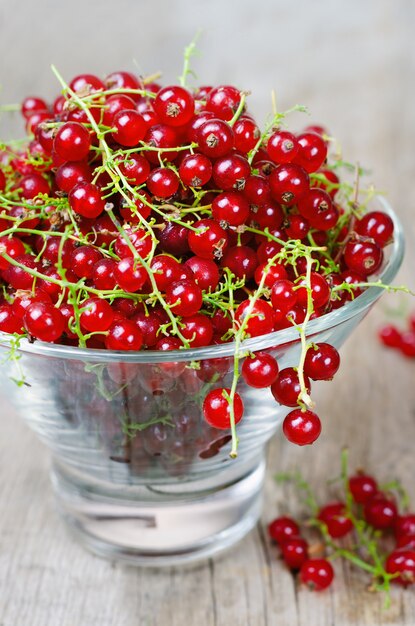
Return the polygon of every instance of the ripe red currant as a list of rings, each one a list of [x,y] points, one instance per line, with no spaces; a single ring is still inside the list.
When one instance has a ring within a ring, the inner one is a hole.
[[[382,493],[378,492],[373,495],[370,499],[366,501],[364,508],[364,516],[368,524],[372,525],[376,529],[382,530],[393,527],[397,517],[397,508],[395,502],[391,499],[387,497]]]
[[[166,300],[175,314],[185,317],[192,316],[199,311],[203,303],[203,298],[201,289],[194,281],[187,279],[173,282],[166,288]]]
[[[282,164],[273,170],[269,177],[270,188],[272,197],[281,204],[291,206],[295,204],[306,194],[309,189],[309,177],[306,171],[298,165],[294,164]]]
[[[327,531],[332,538],[339,538],[344,536],[350,532],[353,528],[353,524],[350,518],[346,515],[345,511],[346,511],[344,503],[340,502],[334,502],[328,504],[321,508],[318,514],[318,519],[326,525]]]
[[[326,559],[309,559],[303,563],[300,570],[300,581],[315,591],[322,591],[330,586],[334,577],[334,571],[330,562]]]
[[[353,498],[356,503],[361,504],[365,504],[369,500],[378,492],[378,486],[376,480],[371,476],[363,474],[357,474],[350,477],[349,480],[349,488]]]
[[[288,517],[280,517],[273,520],[268,526],[268,531],[271,538],[279,544],[290,538],[294,536],[299,536],[300,530],[298,524],[292,519]]]
[[[284,561],[289,568],[293,570],[299,570],[303,564],[308,558],[308,545],[305,539],[297,536],[292,536],[283,541],[280,546]]]
[[[270,354],[263,352],[259,352],[254,355],[246,357],[243,363],[241,373],[246,383],[250,386],[256,388],[265,388],[271,386],[275,381],[278,375],[279,368],[276,359]]]
[[[37,301],[31,304],[27,309],[23,319],[24,325],[29,334],[42,341],[49,342],[56,342],[62,335],[65,328],[65,321],[60,311],[51,304]]]
[[[154,109],[160,120],[164,124],[172,126],[182,126],[190,122],[194,114],[194,99],[191,93],[183,87],[177,86],[169,86],[158,91],[157,95],[153,102]]]
[[[283,430],[284,434],[289,441],[300,446],[312,444],[319,436],[321,432],[321,423],[317,414],[309,410],[295,409],[288,414],[284,420],[283,425]]]
[[[319,344],[314,344],[307,350],[304,366],[304,371],[311,380],[331,380],[339,368],[340,364],[340,356],[336,349],[328,343],[317,343]]]
[[[60,157],[66,161],[79,161],[85,159],[88,155],[91,145],[89,131],[81,124],[77,122],[67,122],[60,127],[55,136],[53,144],[53,148]]]
[[[206,396],[203,403],[203,412],[205,419],[210,426],[220,429],[229,429],[231,426],[230,416],[231,418],[231,407],[229,401],[228,403],[227,394],[229,396],[231,390],[228,388],[219,388],[210,391]],[[233,405],[235,424],[239,423],[243,416],[243,412],[244,408],[242,400],[238,393],[235,393]]]

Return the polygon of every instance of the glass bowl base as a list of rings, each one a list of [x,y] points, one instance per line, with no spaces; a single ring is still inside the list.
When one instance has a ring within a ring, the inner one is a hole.
[[[98,556],[125,562],[131,565],[155,567],[183,565],[203,560],[227,549],[244,537],[255,525],[261,513],[265,465],[263,460],[240,479],[200,491],[190,491],[192,483],[186,483],[187,490],[178,497],[177,493],[170,494],[159,485],[144,499],[149,487],[132,486],[127,494],[121,489],[119,498],[114,492],[108,493],[74,479],[73,474],[60,464],[54,464],[52,471],[52,480],[59,510],[69,530],[83,546]]]

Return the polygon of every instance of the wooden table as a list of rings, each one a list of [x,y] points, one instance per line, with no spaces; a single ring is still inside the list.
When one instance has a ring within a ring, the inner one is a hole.
[[[95,558],[81,549],[66,533],[56,513],[49,486],[47,452],[2,398],[0,425],[0,626],[301,626],[397,624],[409,626],[415,623],[415,591],[394,589],[391,610],[383,612],[381,598],[366,591],[366,577],[342,564],[336,565],[336,580],[332,590],[319,595],[297,587],[293,578],[278,559],[276,549],[267,539],[266,525],[276,514],[298,511],[298,503],[288,489],[277,486],[272,478],[276,471],[303,470],[321,498],[328,498],[326,481],[338,474],[341,447],[350,445],[352,467],[363,465],[381,479],[399,478],[415,500],[414,461],[415,423],[415,364],[378,345],[375,330],[385,318],[385,310],[402,302],[385,297],[349,340],[342,352],[342,368],[335,382],[319,384],[316,397],[325,428],[320,441],[308,449],[298,449],[277,437],[270,446],[266,504],[260,525],[228,554],[192,569],[139,570]],[[212,15],[206,8],[202,15],[190,15],[183,7],[171,12],[169,24],[163,22],[164,44],[172,49],[185,15],[187,41],[199,21],[208,24],[207,50],[199,74],[213,81],[228,80],[234,71],[236,83],[250,82],[263,88],[275,79],[278,89],[285,89],[284,104],[306,100],[319,119],[328,123],[342,140],[346,154],[374,167],[378,187],[389,190],[389,197],[405,224],[409,251],[398,281],[414,286],[414,145],[415,141],[413,28],[414,4],[409,0],[358,3],[341,3],[299,3],[305,19],[297,21],[297,4],[266,2],[261,24],[265,37],[254,42],[258,71],[251,62],[244,78],[240,65],[228,59],[223,70],[220,52],[212,43],[216,37]],[[14,58],[18,78],[11,91],[15,98],[23,95],[24,61],[33,48],[21,44],[15,30],[22,25],[8,0],[1,5],[10,27],[0,42],[0,58]],[[58,24],[58,11],[32,32],[27,29],[27,38],[46,37]],[[253,3],[242,3],[240,11],[224,17],[245,25],[255,18]],[[56,54],[66,56],[66,65],[73,73],[83,68],[76,58],[71,67],[70,42],[62,43]],[[125,61],[119,50],[111,64],[109,51],[101,47],[102,72]],[[31,23],[30,14],[53,5],[44,0],[25,6],[27,24]],[[282,39],[276,36],[272,55],[265,38],[278,23]],[[54,58],[51,46],[35,53],[36,63]],[[144,18],[155,17],[166,4],[157,0]],[[244,46],[242,34],[235,37],[236,50],[248,61]],[[166,48],[156,52],[155,67],[163,65]],[[48,69],[41,67],[38,84],[46,85]],[[285,43],[297,53],[295,57],[284,57]],[[112,24],[103,19],[101,33],[108,34]],[[223,4],[212,2],[212,14]],[[259,37],[257,22],[251,37]],[[293,63],[292,70],[284,64],[284,59]],[[99,35],[88,32],[94,42]]]

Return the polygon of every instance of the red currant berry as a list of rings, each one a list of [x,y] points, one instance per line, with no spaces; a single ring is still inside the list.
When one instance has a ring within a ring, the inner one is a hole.
[[[247,178],[243,192],[251,206],[258,207],[271,202],[271,196],[269,183],[267,179],[262,176],[252,175]]]
[[[197,256],[193,256],[185,262],[185,266],[191,270],[193,279],[203,291],[209,291],[213,292],[216,288],[219,282],[220,277],[219,270],[214,260],[202,258]]]
[[[240,303],[235,313],[235,319],[240,326],[244,325],[244,329],[247,336],[254,337],[266,334],[273,331],[274,323],[273,309],[268,302],[259,299],[252,303],[250,300],[245,300]]]
[[[163,167],[152,169],[147,179],[147,187],[152,194],[158,198],[164,199],[173,196],[178,190],[180,181],[176,173],[171,169]]]
[[[216,161],[213,168],[213,179],[217,187],[218,188],[227,191],[234,189],[239,190],[243,190],[247,180],[251,173],[251,168],[247,160],[243,157],[237,154],[232,154],[221,158]]]
[[[395,502],[380,492],[378,492],[372,496],[369,500],[366,501],[364,508],[364,515],[366,522],[377,529],[382,530],[393,527],[397,517],[397,508]]]
[[[89,298],[82,303],[82,312],[80,316],[80,324],[83,329],[89,332],[102,332],[108,330],[114,319],[114,313],[109,303],[105,300],[98,298]]]
[[[126,319],[116,321],[110,325],[105,341],[106,348],[110,350],[131,351],[139,351],[143,342],[143,336],[138,326],[132,321]]]
[[[203,404],[203,412],[206,422],[212,427],[220,429],[227,429],[231,428],[231,407],[226,396],[230,394],[231,390],[228,388],[219,388],[210,391],[205,398]],[[233,408],[235,424],[239,423],[243,416],[243,412],[244,408],[242,400],[239,394],[235,393],[233,404]]]
[[[271,297],[272,306],[278,310],[285,314],[295,306],[297,302],[297,292],[294,288],[294,284],[290,281],[285,279],[281,279],[276,281],[272,286]]]
[[[81,74],[72,79],[69,85],[70,89],[75,92],[89,93],[101,90],[105,88],[104,84],[97,76],[89,74]]]
[[[327,156],[327,145],[323,138],[318,134],[311,132],[306,132],[297,136],[298,146],[298,152],[294,161],[309,173],[317,171],[322,165],[324,163]]]
[[[22,322],[13,312],[12,307],[8,304],[0,305],[0,332],[3,332],[12,334],[16,333],[21,334],[22,330]]]
[[[136,101],[140,98],[140,94],[136,93],[131,93],[131,91],[137,91],[142,89],[142,85],[135,75],[131,73],[123,71],[117,71],[112,73],[105,78],[105,84],[108,89],[116,90],[120,93],[127,93],[129,97]]]
[[[327,305],[330,299],[330,288],[324,276],[316,272],[311,272],[310,278],[311,292],[311,296],[314,308],[316,309],[320,309]],[[301,285],[297,290],[297,302],[306,309],[308,302],[308,291],[305,285],[305,278],[302,277],[299,284]]]
[[[144,139],[147,131],[147,124],[142,115],[135,110],[122,110],[115,115],[113,121],[113,126],[116,130],[112,134],[112,136],[116,142],[125,147],[133,147],[138,145],[140,141]]]
[[[314,344],[307,350],[304,366],[304,371],[308,377],[314,380],[331,380],[339,368],[340,364],[340,358],[339,354],[335,348],[329,344],[325,343],[317,343],[319,344]]]
[[[227,121],[231,120],[239,106],[241,98],[241,93],[236,87],[225,85],[227,86],[219,86],[212,89],[207,96],[206,106],[206,110],[214,113],[219,118]]]
[[[88,155],[91,145],[89,131],[81,124],[77,122],[67,122],[60,127],[55,136],[53,144],[54,149],[59,156],[66,161],[79,161],[85,159]]]
[[[154,257],[151,263],[151,269],[157,286],[160,291],[165,292],[168,287],[171,283],[180,279],[181,273],[181,267],[179,262],[174,258],[170,256],[161,254]]]
[[[245,223],[250,214],[250,208],[248,203],[244,196],[239,192],[230,191],[217,195],[212,203],[212,215],[218,222],[228,224],[232,226],[239,226]]]
[[[385,566],[386,571],[390,574],[399,574],[398,576],[392,579],[392,581],[403,586],[408,586],[415,583],[415,550],[407,548],[402,548],[404,549],[394,550],[388,557]]]
[[[198,312],[202,306],[203,302],[202,292],[199,286],[192,280],[185,279],[173,282],[166,288],[166,300],[172,309],[174,313],[183,317],[187,317],[192,316]]]
[[[31,290],[35,278],[26,270],[37,270],[38,267],[34,256],[27,254],[17,256],[14,260],[21,265],[19,266],[10,265],[5,271],[4,269],[3,277],[10,286],[15,289]]]
[[[6,259],[4,255],[7,255],[13,259],[22,255],[25,253],[25,247],[21,240],[16,237],[10,236],[8,237],[0,237],[0,271],[6,270],[10,265],[10,263]]]
[[[344,251],[344,260],[348,268],[353,271],[366,276],[375,273],[381,265],[383,260],[383,253],[381,248],[375,243],[368,241],[359,241],[351,240],[346,245]]]
[[[126,158],[120,159],[119,166],[120,171],[127,179],[131,184],[138,186],[146,182],[150,171],[150,163],[144,156],[136,154],[131,154]]]
[[[269,139],[267,145],[267,151],[269,156],[275,163],[282,164],[289,163],[293,161],[297,154],[299,146],[297,139],[293,134],[287,131],[277,131],[272,134]]]
[[[271,289],[277,281],[284,280],[287,278],[287,273],[285,267],[280,263],[274,262],[271,266],[267,263],[262,263],[258,265],[254,275],[256,283],[259,285],[261,282],[265,274],[263,285]]]
[[[112,128],[115,115],[121,111],[128,110],[135,110],[135,103],[133,99],[126,95],[120,94],[110,96],[106,99],[102,122],[105,125]]]
[[[402,339],[402,335],[398,328],[393,325],[389,324],[384,326],[379,330],[378,335],[379,339],[385,346],[399,349],[401,347]]]
[[[267,353],[263,353],[259,352],[251,357],[246,357],[243,363],[241,373],[246,383],[250,386],[256,388],[265,388],[271,386],[275,381],[278,375],[279,370],[277,361],[273,356]]]
[[[311,445],[320,436],[321,430],[321,422],[317,414],[309,410],[295,409],[285,417],[283,424],[283,432],[285,436],[290,442],[300,446],[307,445]]]
[[[157,148],[157,150],[146,150],[146,158],[152,163],[158,165],[160,164],[160,158],[164,161],[173,161],[177,156],[177,151],[170,149],[177,147],[181,141],[178,138],[176,130],[173,127],[161,124],[157,124],[152,126],[148,129],[144,138],[144,143],[153,148]]]
[[[353,498],[356,503],[361,504],[365,504],[369,500],[378,492],[378,486],[376,481],[373,477],[363,474],[357,474],[349,478],[349,488]]]
[[[103,199],[99,188],[93,184],[83,182],[85,183],[79,183],[72,188],[68,196],[69,203],[73,211],[89,219],[97,218],[104,210],[105,206],[105,202]]]
[[[80,278],[92,278],[95,264],[102,259],[102,255],[97,249],[90,246],[80,246],[71,253],[71,258],[70,269]]]
[[[89,183],[92,178],[92,171],[87,162],[77,161],[75,162],[67,162],[60,166],[56,172],[55,177],[56,183],[60,190],[69,193],[73,188],[73,187],[79,183]]]
[[[415,513],[408,513],[403,515],[399,515],[396,520],[394,528],[395,535],[397,538],[406,535],[411,535],[415,534]]]
[[[213,119],[206,122],[199,127],[196,133],[196,140],[198,144],[200,152],[211,158],[219,158],[229,153],[232,149],[234,145],[234,135],[231,127],[224,121],[217,119]]]
[[[355,223],[355,230],[360,236],[369,238],[374,240],[374,242],[383,248],[392,240],[394,229],[393,221],[387,214],[377,211],[373,211],[365,215]]]
[[[406,357],[413,358],[415,357],[415,331],[407,331],[401,334],[401,339],[400,350]]]
[[[183,336],[189,343],[192,348],[204,347],[210,345],[213,337],[213,325],[209,318],[205,315],[199,313],[194,315],[186,317],[183,321],[183,327],[180,329]]]
[[[333,502],[321,508],[318,514],[318,519],[326,525],[327,531],[332,538],[338,538],[343,537],[353,529],[353,524],[349,517],[345,513],[345,505],[341,502]]]
[[[48,112],[48,106],[44,100],[40,98],[36,97],[29,96],[24,99],[21,106],[21,113],[26,119],[30,118],[33,114],[38,113]]]
[[[114,274],[116,281],[120,288],[130,293],[134,293],[140,290],[146,282],[148,277],[146,270],[140,263],[131,256],[123,258],[115,265]]]
[[[26,176],[19,181],[18,186],[21,190],[21,196],[28,200],[36,198],[40,194],[44,194],[49,195],[50,191],[50,187],[49,184],[44,177],[38,174],[32,174]]]
[[[279,372],[278,376],[271,388],[274,398],[282,405],[293,407],[297,406],[301,388],[297,371],[293,368],[285,368]],[[304,379],[308,394],[311,388],[308,377],[305,374]]]
[[[129,228],[125,228],[124,231],[128,236],[128,240],[126,239],[124,234],[119,234],[115,242],[114,248],[116,253],[120,258],[133,257],[134,255],[134,250],[139,254],[141,258],[146,258],[152,250],[152,242],[150,234],[143,228],[136,228],[134,231]]]
[[[284,223],[285,229],[289,239],[302,240],[306,238],[308,233],[310,229],[310,224],[305,218],[300,215],[296,214],[292,214],[287,217]]]
[[[279,544],[290,538],[294,536],[298,536],[300,532],[298,524],[292,519],[288,517],[280,517],[273,520],[268,526],[268,532],[271,538]]]
[[[258,207],[253,207],[251,215],[254,224],[259,226],[261,230],[265,230],[267,228],[273,231],[281,225],[284,219],[284,214],[281,207],[277,204],[271,201],[269,202],[265,202]]]
[[[289,568],[293,570],[299,570],[303,564],[308,558],[308,543],[302,538],[293,536],[286,539],[282,542],[280,547],[284,561]]]
[[[197,232],[193,230],[188,233],[188,243],[190,248],[194,254],[203,258],[211,259],[216,258],[221,258],[225,247],[227,243],[227,235],[225,230],[219,225],[217,221],[210,219],[205,219],[197,221],[193,224],[193,228],[197,229]]]
[[[47,342],[56,342],[62,335],[65,328],[65,321],[60,311],[51,304],[43,302],[33,302],[27,309],[23,319],[25,327],[29,334],[37,339]]]
[[[307,559],[302,565],[300,571],[300,578],[301,582],[310,588],[315,591],[322,591],[330,586],[334,578],[334,571],[330,562],[326,559]]]
[[[98,261],[93,267],[92,280],[95,288],[101,290],[113,290],[116,285],[116,280],[114,276],[115,263],[114,260],[105,258]]]
[[[212,164],[209,158],[202,154],[189,154],[184,157],[179,167],[179,176],[184,185],[196,188],[204,186],[210,179],[212,175]]]
[[[169,86],[158,91],[157,95],[153,102],[154,109],[161,122],[167,125],[174,126],[182,126],[190,122],[194,114],[195,103],[192,94],[184,88],[179,86]]]
[[[246,154],[252,150],[256,145],[261,135],[260,130],[254,121],[247,117],[241,116],[235,123],[233,127],[235,142],[235,149],[244,154]]]
[[[306,171],[298,165],[294,164],[284,164],[275,168],[271,173],[269,177],[270,188],[272,197],[279,203],[291,206],[297,203],[309,190],[309,177]]]

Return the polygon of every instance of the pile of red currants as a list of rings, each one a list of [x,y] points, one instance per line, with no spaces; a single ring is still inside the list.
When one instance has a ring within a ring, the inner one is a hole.
[[[407,317],[408,328],[402,331],[395,324],[386,324],[378,331],[379,340],[387,347],[395,349],[408,358],[415,358],[415,312],[414,312]]]
[[[243,340],[294,326],[305,339],[307,322],[343,305],[359,294],[382,263],[384,247],[393,239],[393,222],[384,212],[361,210],[352,184],[339,180],[340,159],[328,162],[329,138],[324,128],[313,126],[298,134],[284,129],[284,114],[277,112],[262,131],[246,107],[246,93],[230,85],[189,89],[183,84],[164,87],[121,70],[104,78],[82,73],[67,84],[55,70],[63,91],[51,105],[37,97],[27,97],[20,106],[29,136],[25,143],[7,143],[0,156],[0,265],[2,293],[0,299],[0,331],[41,341],[99,349],[126,351],[150,350],[163,351],[204,347],[227,342],[235,342],[234,385],[209,391],[203,402],[203,413],[210,426],[231,431],[236,446],[235,424],[243,418],[243,400],[236,388],[240,376],[253,388],[270,388],[277,402],[293,409],[284,422],[284,432],[290,441],[301,445],[313,443],[322,429],[310,399],[310,380],[330,380],[339,368],[339,355],[332,345],[305,343],[300,365],[280,371],[276,359],[268,353],[243,353]]]
[[[307,527],[314,526],[319,529],[322,542],[311,545],[302,537],[300,527],[293,518],[285,516],[274,519],[268,526],[269,537],[278,544],[285,564],[294,572],[299,572],[300,581],[314,590],[322,590],[330,586],[334,578],[334,571],[330,561],[324,554],[315,558],[315,553],[328,552],[332,558],[341,557],[349,561],[372,575],[374,589],[388,592],[390,581],[405,586],[415,585],[415,514],[405,511],[399,514],[397,498],[379,485],[374,477],[363,472],[359,472],[349,477],[343,476],[345,489],[344,498],[329,503],[322,507],[318,506],[308,484],[300,478],[299,488],[307,493],[307,502],[311,509],[312,516],[307,522]],[[338,543],[342,539],[353,534],[353,542]],[[402,487],[394,482],[389,484],[402,492]]]

